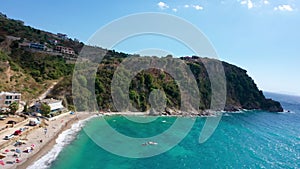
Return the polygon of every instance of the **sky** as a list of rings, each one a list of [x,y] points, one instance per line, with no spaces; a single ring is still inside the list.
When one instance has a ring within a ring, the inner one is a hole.
[[[300,0],[294,0],[183,0],[178,1],[170,0],[125,0],[127,1],[115,0],[106,1],[100,0],[88,0],[84,1],[74,0],[67,0],[63,1],[53,0],[46,0],[39,2],[32,0],[1,0],[0,11],[5,14],[10,18],[23,20],[27,26],[28,25],[55,33],[59,32],[68,34],[69,37],[76,38],[86,43],[90,37],[99,29],[121,17],[138,13],[149,12],[157,12],[164,13],[176,16],[186,20],[198,28],[209,40],[217,52],[220,59],[236,65],[247,70],[249,75],[253,78],[256,83],[261,90],[266,91],[296,95],[300,95],[300,64]],[[152,48],[165,50],[178,57],[189,55],[193,55],[192,51],[183,48],[181,44],[165,37],[144,35],[130,38],[114,47],[118,51],[129,53],[134,53]]]

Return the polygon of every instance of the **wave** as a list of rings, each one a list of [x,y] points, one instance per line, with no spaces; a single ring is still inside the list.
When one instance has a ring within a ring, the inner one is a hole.
[[[55,162],[55,160],[64,147],[71,143],[76,137],[79,131],[81,131],[82,127],[86,124],[84,123],[97,116],[93,116],[86,119],[80,121],[72,125],[71,128],[64,131],[60,134],[59,135],[56,140],[56,143],[52,149],[46,154],[41,158],[32,164],[31,166],[27,167],[27,169],[34,169],[38,168],[41,169],[45,169],[50,168],[51,165],[54,160]]]
[[[293,111],[284,109],[284,111],[282,112],[277,112],[280,114],[295,114],[295,112]]]

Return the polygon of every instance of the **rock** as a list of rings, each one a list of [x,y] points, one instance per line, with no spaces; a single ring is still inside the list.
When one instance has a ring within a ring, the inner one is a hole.
[[[167,115],[172,115],[173,114],[173,110],[167,107],[166,106],[165,111]]]
[[[235,112],[241,110],[241,107],[234,105],[226,105],[224,109],[224,111],[228,111]]]
[[[262,106],[262,109],[270,112],[283,112],[283,109],[281,105],[278,101],[275,101],[271,99],[266,99],[266,100]]]

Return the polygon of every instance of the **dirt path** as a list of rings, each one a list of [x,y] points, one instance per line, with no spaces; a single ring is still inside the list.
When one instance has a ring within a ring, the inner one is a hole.
[[[32,100],[32,101],[29,106],[30,106],[30,107],[34,105],[35,101],[40,100],[41,100],[45,99],[47,95],[51,92],[54,87],[61,79],[57,81],[52,83],[48,89],[43,93],[39,96],[38,95],[37,99]]]
[[[6,72],[5,70],[5,73],[7,77],[7,81],[10,82],[10,79],[12,75],[11,67],[10,66],[8,61],[7,65],[8,65]]]

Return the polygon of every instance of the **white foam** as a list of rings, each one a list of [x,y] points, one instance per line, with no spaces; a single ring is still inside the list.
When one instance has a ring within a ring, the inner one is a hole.
[[[283,109],[285,110],[283,112],[279,112],[277,113],[286,114],[295,114],[295,112],[293,111]]]
[[[56,159],[59,154],[63,149],[66,145],[70,144],[76,137],[79,131],[81,130],[85,123],[86,122],[96,116],[92,116],[92,117],[82,120],[74,124],[73,124],[71,128],[62,132],[58,137],[56,140],[56,144],[54,146],[48,153],[28,167],[27,169],[46,169],[50,167],[52,162]]]

